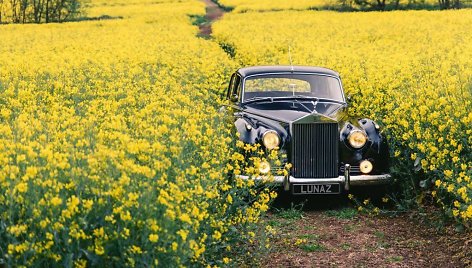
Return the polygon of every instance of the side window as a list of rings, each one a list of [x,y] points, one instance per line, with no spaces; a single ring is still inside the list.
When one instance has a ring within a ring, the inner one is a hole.
[[[236,74],[233,74],[231,77],[231,79],[228,87],[227,94],[227,99],[231,99],[231,94],[232,96],[234,81],[235,83]]]
[[[238,74],[234,73],[232,77],[230,82],[227,94],[227,98],[232,101],[235,102],[236,100],[234,96],[235,96],[239,99],[241,88],[241,78]]]
[[[233,92],[233,94],[238,96],[239,98],[241,95],[241,77],[238,75],[236,75],[235,80]]]

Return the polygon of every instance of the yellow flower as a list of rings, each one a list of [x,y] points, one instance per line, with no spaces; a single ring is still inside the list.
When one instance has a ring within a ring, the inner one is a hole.
[[[173,251],[177,251],[178,247],[178,244],[176,242],[172,242],[171,246]]]
[[[447,190],[449,192],[453,192],[455,187],[453,186],[455,185],[452,184],[448,185]]]
[[[59,197],[56,196],[52,198],[51,201],[51,205],[54,206],[58,206],[62,204],[62,199]]]
[[[228,194],[227,198],[226,199],[229,204],[232,204],[233,200],[232,196],[230,195],[232,194]]]
[[[215,230],[213,236],[214,239],[216,240],[220,240],[221,238],[221,233],[219,231]]]
[[[102,248],[104,247],[100,245],[96,245],[95,248],[95,254],[99,255],[103,255],[105,252],[104,248]]]
[[[141,254],[143,253],[141,248],[139,246],[133,245],[132,245],[130,249],[131,252],[135,254]]]
[[[77,268],[86,268],[87,266],[87,260],[81,259],[74,261],[74,267]]]
[[[27,191],[28,189],[28,185],[24,182],[22,182],[16,185],[16,190],[21,193],[23,193]]]
[[[149,237],[148,236],[150,242],[155,243],[158,241],[159,236],[156,234],[150,234]]]
[[[105,236],[105,232],[103,227],[101,227],[99,228],[94,230],[93,232],[94,236],[96,236],[98,238],[103,238]]]
[[[459,211],[460,210],[454,209],[452,211],[454,217],[456,217],[460,214]]]
[[[94,202],[92,201],[94,200],[85,200],[83,203],[83,205],[86,210],[90,210],[92,207]]]
[[[182,230],[177,231],[177,233],[182,239],[183,240],[185,241],[186,240],[189,233],[189,231],[181,229]]]
[[[131,213],[128,211],[122,211],[120,214],[120,219],[124,221],[128,221],[132,220]]]
[[[453,171],[451,170],[446,170],[443,172],[445,176],[449,178],[452,177],[453,173]]]
[[[187,222],[186,223],[192,224],[192,222],[188,214],[185,213],[183,214],[178,218],[183,222]]]

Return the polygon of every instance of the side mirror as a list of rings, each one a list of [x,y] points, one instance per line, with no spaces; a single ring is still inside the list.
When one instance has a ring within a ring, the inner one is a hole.
[[[349,104],[352,100],[352,96],[349,94],[346,98],[346,102]]]
[[[233,102],[238,102],[239,98],[237,94],[232,94],[230,98],[230,101]]]

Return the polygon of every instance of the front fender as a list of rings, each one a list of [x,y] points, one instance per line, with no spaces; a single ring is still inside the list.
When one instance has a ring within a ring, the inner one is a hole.
[[[270,119],[247,114],[245,113],[237,113],[235,116],[235,126],[239,134],[239,139],[245,143],[253,144],[258,143],[262,143],[262,137],[264,133],[268,130],[272,130],[276,131],[281,139],[281,143],[280,148],[283,148],[287,142],[288,138],[288,125],[284,127],[284,123]]]
[[[340,159],[341,165],[348,164],[354,167],[359,166],[360,162],[366,159],[374,163],[373,174],[381,174],[388,173],[389,165],[389,151],[387,142],[381,133],[379,125],[374,122],[373,120],[365,118],[359,119],[352,119],[344,123],[340,131]],[[349,133],[357,129],[362,131],[367,134],[368,140],[365,146],[359,149],[352,148],[349,143],[348,138]]]

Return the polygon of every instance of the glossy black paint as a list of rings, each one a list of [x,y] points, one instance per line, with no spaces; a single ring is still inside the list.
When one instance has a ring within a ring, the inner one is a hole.
[[[233,102],[229,110],[235,118],[235,125],[242,141],[246,143],[262,143],[262,134],[268,130],[276,130],[281,139],[281,149],[287,152],[290,157],[291,145],[291,125],[295,122],[299,123],[304,120],[312,122],[337,122],[339,131],[339,175],[343,174],[344,165],[349,164],[353,167],[351,171],[354,176],[360,174],[358,167],[361,161],[367,159],[374,163],[374,170],[369,174],[383,174],[388,173],[389,163],[389,152],[387,142],[382,136],[378,125],[372,120],[365,118],[351,118],[347,116],[347,103],[325,100],[316,101],[299,99],[270,99],[248,103],[241,102],[242,84],[246,76],[268,73],[285,72],[289,71],[295,73],[299,72],[329,75],[341,79],[335,71],[319,67],[287,66],[260,66],[239,69],[232,77],[226,97]],[[360,130],[367,134],[368,140],[365,146],[359,149],[352,148],[347,139],[350,132],[356,129]],[[289,156],[288,162],[292,161]]]
[[[341,162],[340,164],[341,168],[345,164],[349,164],[354,167],[359,166],[359,162],[365,159],[373,162],[374,169],[371,174],[382,174],[388,171],[389,165],[389,153],[388,144],[381,134],[379,129],[376,128],[376,122],[366,118],[358,119],[350,118],[350,120],[345,122],[340,122],[340,156]],[[355,149],[350,146],[347,138],[351,129],[358,129],[365,132],[368,136],[368,140],[365,146],[359,149]],[[352,171],[353,175],[361,174],[355,167]]]

